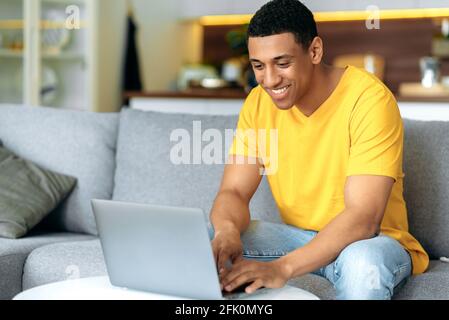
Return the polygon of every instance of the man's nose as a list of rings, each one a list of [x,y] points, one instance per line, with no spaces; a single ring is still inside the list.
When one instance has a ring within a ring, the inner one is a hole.
[[[281,78],[279,74],[272,68],[266,68],[264,75],[263,81],[263,85],[268,88],[272,89],[277,87],[281,82]]]

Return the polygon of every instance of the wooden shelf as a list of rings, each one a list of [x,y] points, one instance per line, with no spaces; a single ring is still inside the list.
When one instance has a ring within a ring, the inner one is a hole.
[[[0,58],[23,58],[23,51],[15,50],[4,49],[0,49]]]
[[[24,29],[24,20],[0,20],[0,29],[7,30],[19,30]],[[40,23],[40,28],[41,30],[48,29],[64,29],[65,27],[65,21],[59,21],[41,20]],[[82,29],[87,27],[87,22],[83,20],[81,21],[80,22],[80,28]]]
[[[86,58],[82,55],[84,54],[67,52],[62,52],[60,53],[42,53],[42,59],[69,60],[81,60],[82,62]],[[23,51],[6,49],[0,49],[0,58],[9,58],[22,59],[23,57]]]
[[[84,61],[85,59],[84,55],[79,53],[63,52],[61,53],[43,53],[42,56],[43,59],[52,59],[59,60],[57,59],[64,60],[77,60]]]
[[[235,89],[231,88],[219,89],[193,89],[182,91],[158,91],[146,92],[130,91],[124,92],[124,98],[129,99],[138,97],[143,98],[194,98],[217,99],[245,99],[247,95],[243,89]]]
[[[398,94],[398,98],[403,102],[405,98],[408,101],[416,101],[423,102],[421,101],[444,102],[449,102],[449,88],[440,84],[436,84],[430,88],[426,88],[422,86],[420,82],[415,82],[411,83],[401,83],[399,87]]]

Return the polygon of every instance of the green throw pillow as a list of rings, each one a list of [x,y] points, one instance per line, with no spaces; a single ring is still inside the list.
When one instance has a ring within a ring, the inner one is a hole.
[[[76,183],[76,179],[72,177],[45,170],[29,161],[20,158],[0,145],[0,237],[9,238],[18,238],[23,236],[35,226],[59,204],[69,193]]]

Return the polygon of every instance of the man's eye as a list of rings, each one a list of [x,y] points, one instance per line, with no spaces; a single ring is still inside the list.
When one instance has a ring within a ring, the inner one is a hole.
[[[262,65],[253,65],[254,68],[258,70],[262,69]]]
[[[278,66],[282,68],[286,68],[291,64],[287,63],[279,63]]]

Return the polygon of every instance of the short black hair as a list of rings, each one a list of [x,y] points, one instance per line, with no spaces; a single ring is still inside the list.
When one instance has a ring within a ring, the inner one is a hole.
[[[294,34],[297,43],[302,45],[303,49],[307,50],[313,40],[318,34],[315,20],[312,13],[304,4],[297,0],[271,0],[259,9],[252,18],[248,26],[247,39],[250,37],[262,37],[289,32]]]

